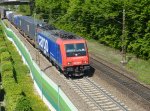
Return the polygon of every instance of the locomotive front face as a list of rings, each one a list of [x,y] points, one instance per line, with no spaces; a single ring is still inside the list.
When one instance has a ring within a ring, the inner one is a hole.
[[[66,72],[82,72],[88,69],[89,67],[89,58],[87,49],[86,42],[84,41],[80,42],[82,41],[78,42],[80,41],[77,42],[67,43],[64,44],[66,58],[65,65],[66,67],[64,68],[68,71]]]
[[[84,43],[74,43],[72,44],[65,44],[65,49],[66,53],[67,63],[68,66],[72,65],[73,66],[87,64],[88,63],[87,52],[86,47]]]

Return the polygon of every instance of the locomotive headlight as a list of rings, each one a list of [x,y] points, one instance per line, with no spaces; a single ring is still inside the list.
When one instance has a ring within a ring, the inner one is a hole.
[[[71,62],[68,62],[68,65],[71,65]]]
[[[86,61],[82,61],[82,63],[86,64],[88,62]]]

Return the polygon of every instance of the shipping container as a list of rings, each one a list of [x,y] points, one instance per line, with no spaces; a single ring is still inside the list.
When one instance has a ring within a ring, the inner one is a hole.
[[[10,19],[9,16],[9,14],[13,13],[13,11],[6,11],[6,18],[9,19]]]
[[[17,15],[17,14],[13,16],[13,23],[17,28],[19,25],[19,17],[23,16],[21,15]]]
[[[9,13],[8,16],[8,20],[12,23],[13,23],[13,19],[14,13],[12,12],[13,13]]]
[[[20,21],[15,21],[20,24],[18,25],[21,30],[27,35],[28,35],[30,39],[35,40],[36,36],[36,29],[38,24],[42,24],[44,22],[34,19],[33,17],[26,16],[22,16],[18,17],[18,19]]]

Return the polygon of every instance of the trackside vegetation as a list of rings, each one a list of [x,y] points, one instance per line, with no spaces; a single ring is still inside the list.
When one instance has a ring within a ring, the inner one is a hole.
[[[5,36],[2,30],[2,28],[0,25],[0,72],[2,80],[2,84],[4,92],[5,92],[4,96],[5,106],[5,110],[8,111],[48,111],[48,107],[44,104],[36,92],[34,88],[33,82],[30,76],[30,72],[28,68],[23,62],[21,57],[15,47]]]
[[[123,66],[123,68],[124,68],[130,72],[132,72],[129,74],[133,74],[129,76],[132,76],[138,80],[139,81],[143,83],[148,84],[150,85],[150,60],[147,60],[147,61],[134,57],[136,56],[130,53],[127,53],[127,61],[128,61],[127,65]],[[122,67],[122,65],[120,62],[122,58],[122,57],[119,50],[114,49],[101,44],[97,43],[97,41],[91,40],[88,41],[89,52],[103,59],[120,67]]]

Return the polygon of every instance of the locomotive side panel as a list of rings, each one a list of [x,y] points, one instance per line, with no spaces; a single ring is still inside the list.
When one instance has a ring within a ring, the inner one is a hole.
[[[51,60],[61,68],[62,68],[62,57],[60,49],[60,46],[55,42],[51,40],[51,39],[40,33],[37,33],[37,37],[36,41],[38,45],[38,47],[44,54],[44,55],[48,56],[50,60]]]

